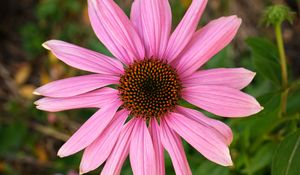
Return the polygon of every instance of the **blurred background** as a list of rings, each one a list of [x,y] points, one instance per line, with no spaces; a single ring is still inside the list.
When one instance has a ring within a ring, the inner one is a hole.
[[[84,109],[53,113],[48,113],[35,109],[33,102],[39,98],[32,95],[32,91],[39,86],[51,81],[86,73],[66,66],[40,45],[45,41],[51,39],[59,39],[110,55],[92,31],[87,13],[87,2],[80,0],[1,0],[0,5],[0,160],[0,174],[7,175],[42,175],[63,174],[70,175],[77,174],[80,161],[81,153],[65,158],[60,158],[56,156],[58,149],[69,137],[95,110],[91,109]],[[208,63],[205,68],[222,67],[244,67],[258,73],[253,82],[245,91],[258,98],[265,108],[263,112],[252,117],[240,119],[225,119],[216,117],[231,126],[234,132],[234,140],[230,148],[234,163],[233,167],[222,167],[210,162],[184,142],[186,153],[193,173],[197,175],[265,175],[274,174],[274,166],[277,160],[276,155],[282,141],[288,135],[299,130],[300,92],[299,84],[300,72],[300,30],[299,9],[300,1],[296,0],[279,1],[275,0],[209,0],[208,4],[199,26],[204,25],[210,20],[223,16],[235,14],[243,19],[243,23],[235,40]],[[280,3],[287,5],[296,13],[293,24],[283,22],[283,35],[288,61],[289,80],[293,89],[289,91],[288,104],[285,120],[277,120],[280,98],[280,86],[281,78],[275,37],[273,28],[261,24],[261,18],[267,6]],[[192,0],[170,0],[173,14],[173,28],[177,25]],[[132,0],[117,0],[118,4],[129,14]],[[174,173],[170,159],[166,154],[166,167],[167,175]],[[122,174],[132,174],[128,160],[123,169]],[[96,170],[90,174],[99,174],[101,167]],[[300,161],[288,166],[300,166]],[[298,147],[294,147],[298,156],[300,156]]]

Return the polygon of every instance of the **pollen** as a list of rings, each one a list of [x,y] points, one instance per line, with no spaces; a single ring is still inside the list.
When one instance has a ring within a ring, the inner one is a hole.
[[[121,76],[120,80],[120,84],[118,88],[120,97],[123,103],[123,107],[129,111],[130,111],[132,116],[147,118],[160,117],[165,115],[169,112],[173,111],[177,103],[180,98],[180,92],[182,88],[181,83],[178,76],[176,71],[168,64],[159,60],[151,58],[140,61],[136,61],[125,69],[125,73]]]

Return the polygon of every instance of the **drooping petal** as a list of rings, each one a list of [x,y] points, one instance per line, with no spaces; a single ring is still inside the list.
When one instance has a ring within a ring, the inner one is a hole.
[[[190,119],[197,121],[197,122],[205,127],[206,127],[209,132],[214,133],[228,145],[230,145],[232,141],[233,137],[233,134],[231,129],[227,125],[220,121],[207,117],[200,112],[195,110],[182,107],[178,106],[176,109],[176,113],[182,114],[183,115]]]
[[[182,80],[183,84],[184,87],[188,87],[202,85],[216,85],[225,86],[237,89],[242,89],[248,85],[253,79],[255,75],[255,73],[246,69],[242,68],[215,68],[217,69],[202,70],[198,71],[187,77]]]
[[[122,127],[129,113],[125,110],[120,110],[122,111],[117,112],[114,118],[110,123],[95,141],[85,149],[81,162],[80,167],[80,172],[82,173],[86,173],[95,169],[101,165],[108,157],[114,147],[115,144],[122,129]]]
[[[156,160],[157,175],[165,175],[165,169],[164,154],[164,150],[161,141],[161,139],[159,131],[159,126],[156,119],[151,119],[149,125],[149,131],[152,138],[152,140],[154,148]]]
[[[113,100],[118,98],[118,91],[114,89],[104,87],[104,88],[83,94],[71,97],[60,98],[56,98],[46,97],[38,100],[34,103],[37,105],[37,109],[43,110],[51,112],[56,112],[66,110],[82,108],[99,108],[108,104]]]
[[[170,62],[176,58],[183,49],[184,49],[191,39],[197,27],[200,18],[206,6],[207,2],[207,0],[193,0],[189,8],[181,21],[172,34],[171,34],[165,54],[164,58],[165,58]]]
[[[118,84],[119,80],[119,77],[106,75],[96,74],[91,74],[89,75],[79,76],[55,81],[47,84],[35,90],[34,94],[39,95],[41,95],[51,97],[69,97],[85,93],[111,84]]]
[[[101,41],[112,53],[117,58],[121,61],[126,64],[130,64],[136,59],[144,58],[145,52],[142,42],[127,16],[113,0],[88,0],[89,15],[92,26],[96,34]]]
[[[130,161],[132,169],[134,174],[139,175],[152,175],[157,174],[156,171],[156,166],[155,153],[152,141],[150,134],[146,125],[146,121],[142,118],[139,118],[137,122],[132,135],[130,146]]]
[[[178,57],[177,69],[179,74],[183,77],[187,76],[194,72],[211,58],[222,49],[229,44],[236,34],[241,23],[241,19],[234,16],[228,17],[222,17],[216,20],[214,20],[205,26],[193,35],[193,38],[182,53]]]
[[[119,175],[123,164],[125,160],[129,153],[130,143],[132,135],[132,131],[137,121],[136,119],[132,119],[123,127],[118,139],[117,143],[115,144],[114,148],[105,164],[105,165],[101,173],[101,175]]]
[[[170,128],[166,122],[164,118],[162,118],[160,124],[161,125],[160,130],[160,134],[162,143],[164,147],[169,154],[171,158],[176,175],[191,175],[192,173],[189,166],[184,150],[180,137],[172,130]]]
[[[79,69],[96,73],[111,75],[115,75],[118,76],[124,72],[123,65],[117,60],[96,52],[62,41],[56,40],[52,40],[45,42],[43,45],[46,49],[50,50],[56,57],[65,63],[71,66]]]
[[[222,86],[208,85],[201,85],[185,88],[182,91],[182,97],[189,102],[207,111],[219,116],[228,117],[244,117],[252,115],[259,112],[263,109],[260,105],[256,100],[256,99],[251,96],[236,89]]]
[[[173,113],[169,115],[171,116],[166,117],[166,121],[170,127],[174,130],[183,138],[196,149],[204,156],[208,159],[214,162],[224,166],[231,166],[232,162],[231,158],[227,144],[213,133],[211,133],[202,125],[197,122],[177,113]]]
[[[121,103],[118,99],[105,106],[99,110],[84,123],[71,137],[60,149],[57,154],[61,157],[65,157],[73,154],[85,148],[93,142],[100,135],[110,122],[113,118],[118,108],[120,107]]]
[[[146,55],[148,58],[152,57],[158,58],[162,58],[166,48],[170,34],[172,19],[171,9],[168,0],[135,0],[132,5],[131,14],[131,20],[135,28],[139,34],[143,42],[145,47]]]

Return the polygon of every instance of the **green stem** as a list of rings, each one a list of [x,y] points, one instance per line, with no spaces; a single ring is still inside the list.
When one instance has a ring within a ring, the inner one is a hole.
[[[270,133],[277,127],[284,124],[286,122],[295,121],[295,123],[298,123],[300,120],[300,115],[298,112],[297,114],[290,116],[284,116],[284,118],[283,118],[272,123],[272,124],[267,133]],[[251,150],[254,150],[252,151],[259,149],[259,146],[265,141],[266,137],[267,136],[263,135],[257,139],[256,140],[252,146]]]
[[[275,31],[277,43],[280,59],[281,70],[282,78],[282,87],[283,91],[281,97],[281,111],[283,115],[286,111],[287,98],[288,94],[288,88],[287,90],[288,84],[288,77],[286,60],[286,56],[285,52],[283,39],[282,34],[281,23],[277,23],[275,26]]]

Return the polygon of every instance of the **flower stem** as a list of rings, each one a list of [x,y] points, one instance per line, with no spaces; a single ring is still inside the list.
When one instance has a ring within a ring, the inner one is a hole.
[[[287,70],[286,57],[283,40],[282,33],[281,23],[277,23],[275,26],[275,31],[277,43],[277,45],[279,53],[281,69],[282,79],[282,87],[283,91],[281,97],[281,112],[284,114],[286,111],[287,98],[288,94],[288,88],[287,90],[288,84],[288,75]]]

